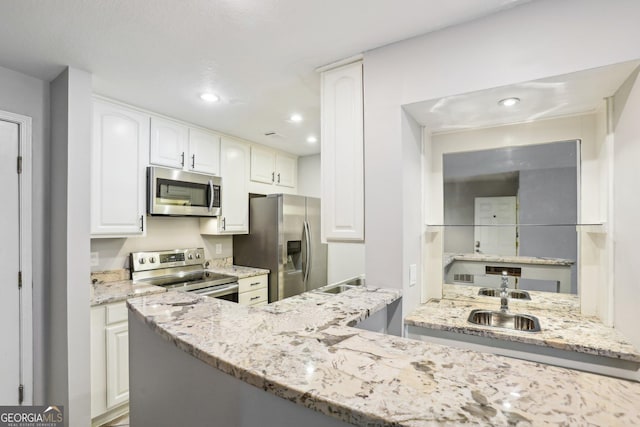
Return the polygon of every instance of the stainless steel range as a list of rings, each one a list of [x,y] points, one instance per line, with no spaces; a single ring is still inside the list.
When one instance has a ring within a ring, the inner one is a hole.
[[[204,296],[238,302],[238,277],[216,273],[206,270],[204,266],[204,248],[194,248],[192,249],[181,249],[152,252],[137,252],[131,253],[131,262],[132,280],[136,283],[145,283],[164,287],[170,290],[176,290],[195,293]]]

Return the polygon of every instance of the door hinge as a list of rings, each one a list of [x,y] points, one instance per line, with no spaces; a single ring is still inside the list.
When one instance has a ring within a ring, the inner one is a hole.
[[[17,173],[20,174],[22,173],[22,156],[18,156],[17,159]]]
[[[18,284],[20,290],[22,287],[22,273],[20,270],[18,273]]]
[[[21,384],[20,383],[18,391],[19,395],[19,400],[18,398],[19,404],[22,404],[24,400],[24,386]]]

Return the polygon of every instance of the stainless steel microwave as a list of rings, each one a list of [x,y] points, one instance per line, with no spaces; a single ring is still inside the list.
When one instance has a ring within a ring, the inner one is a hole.
[[[221,178],[215,176],[183,171],[175,169],[156,167],[147,167],[147,191],[148,213],[154,215],[189,216],[210,217],[219,216],[221,212]]]

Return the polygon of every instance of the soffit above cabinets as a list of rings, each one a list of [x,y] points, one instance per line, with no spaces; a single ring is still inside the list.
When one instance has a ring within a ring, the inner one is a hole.
[[[621,63],[538,80],[489,89],[420,102],[403,106],[405,110],[433,133],[458,131],[516,123],[531,122],[535,120],[592,112],[602,106],[603,99],[613,95],[640,64],[640,60]],[[499,100],[515,97],[521,101],[511,107],[499,106]]]
[[[23,0],[0,2],[0,66],[50,81],[68,65],[92,72],[95,93],[152,111],[299,155],[319,153],[320,143],[307,143],[308,136],[320,137],[320,78],[314,68],[384,45],[482,17],[527,2],[523,0],[405,0],[401,3],[384,0],[336,0],[314,1],[284,0],[123,0],[101,1],[66,0],[52,1]],[[221,98],[217,103],[203,103],[199,96],[204,92],[213,92]],[[286,121],[294,113],[302,114],[304,121],[296,124]],[[276,131],[283,138],[269,138],[265,132]]]

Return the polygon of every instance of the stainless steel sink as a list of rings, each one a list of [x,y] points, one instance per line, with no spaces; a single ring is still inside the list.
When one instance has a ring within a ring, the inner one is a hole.
[[[514,314],[506,312],[477,309],[473,309],[468,318],[468,322],[479,325],[503,328],[528,332],[538,332],[541,330],[539,320],[534,316],[522,314]]]
[[[356,277],[356,278],[351,279],[340,284],[350,286],[364,286],[365,284],[365,279],[360,277]]]
[[[508,290],[509,298],[525,300],[531,300],[530,294],[526,291],[520,290],[513,290]],[[478,291],[478,295],[483,296],[500,297],[500,289],[494,288],[482,288]]]
[[[314,292],[323,293],[334,294],[338,294],[354,288],[361,287],[365,287],[365,279],[361,277],[355,277],[357,278],[348,279],[344,281],[340,282],[321,288],[314,290]]]
[[[337,285],[326,288],[321,288],[316,290],[316,292],[334,294],[338,294],[354,288],[356,286],[349,286],[341,284]]]

